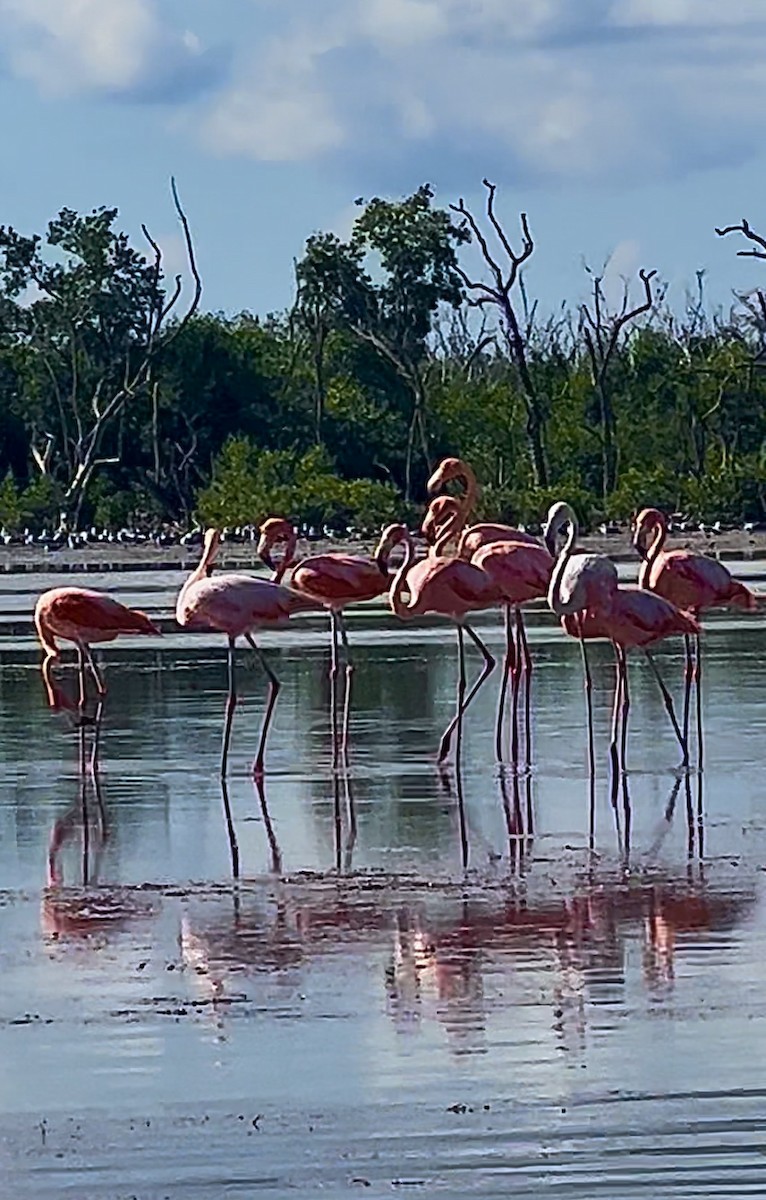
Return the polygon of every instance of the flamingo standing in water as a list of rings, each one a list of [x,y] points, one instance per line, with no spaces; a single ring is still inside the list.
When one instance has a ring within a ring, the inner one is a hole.
[[[406,546],[405,559],[394,577],[389,594],[389,604],[395,615],[404,620],[427,614],[434,614],[450,618],[457,625],[459,664],[458,700],[456,715],[442,736],[437,761],[442,764],[449,752],[453,733],[457,727],[456,766],[459,772],[462,747],[462,718],[469,705],[495,666],[495,660],[481,639],[465,620],[467,614],[503,604],[503,595],[499,587],[483,570],[464,560],[432,555],[416,563],[414,542],[405,525],[393,524],[383,531],[375,555],[387,558],[395,547],[403,542]],[[468,635],[484,657],[484,666],[478,679],[466,695],[466,684],[464,632]],[[402,596],[405,590],[409,592],[409,601],[405,602]]]
[[[40,596],[35,607],[34,618],[37,634],[45,654],[41,669],[49,705],[54,710],[78,711],[80,727],[91,723],[95,725],[92,766],[97,764],[98,740],[106,692],[106,685],[91,652],[91,645],[115,640],[119,635],[160,635],[160,631],[145,613],[125,606],[110,595],[94,590],[72,586],[50,589]],[[79,702],[76,707],[63,690],[53,679],[52,668],[61,657],[56,638],[72,642],[76,646],[79,665]],[[85,714],[87,695],[86,666],[95,684],[98,698],[96,712],[92,722]]]
[[[584,643],[592,639],[610,640],[613,644],[616,663],[616,681],[610,752],[616,782],[618,723],[622,716],[622,749],[620,766],[624,772],[629,701],[625,651],[633,647],[642,647],[662,692],[665,705],[686,759],[687,749],[676,719],[671,697],[647,648],[669,636],[699,633],[699,626],[695,618],[658,595],[642,589],[618,587],[616,568],[606,556],[573,553],[577,532],[576,517],[568,505],[559,503],[551,508],[546,525],[546,539],[555,544],[556,535],[565,527],[569,528],[566,543],[553,570],[548,597],[550,607],[560,618],[566,632],[580,641],[586,665],[586,689],[588,696],[589,735],[592,738],[592,714],[590,677]]]
[[[548,550],[537,542],[489,541],[470,556],[470,562],[490,577],[501,593],[505,611],[506,655],[500,690],[496,727],[496,758],[502,762],[502,727],[509,676],[512,676],[512,713],[511,756],[514,767],[518,767],[518,694],[521,670],[525,676],[525,745],[527,770],[531,764],[531,685],[532,663],[520,605],[547,595],[554,560]],[[464,558],[466,538],[464,533],[458,546],[458,559]],[[515,612],[517,643],[514,651],[511,612]]]
[[[217,575],[212,574],[220,540],[220,532],[210,528],[205,534],[202,557],[198,566],[189,576],[180,590],[176,605],[176,620],[182,627],[199,630],[217,630],[228,637],[228,694],[221,757],[221,779],[226,776],[232,724],[237,698],[235,683],[235,651],[237,638],[243,637],[257,654],[269,681],[269,691],[258,750],[253,765],[253,774],[257,777],[263,776],[265,744],[280,686],[279,681],[253,636],[255,630],[283,626],[294,613],[316,609],[318,605],[312,600],[276,583],[241,574],[226,573]]]
[[[644,560],[639,573],[639,586],[667,599],[678,607],[699,616],[705,610],[720,607],[736,607],[749,611],[757,610],[758,602],[753,592],[734,578],[723,564],[705,555],[683,549],[663,550],[669,529],[667,517],[658,509],[648,508],[641,511],[635,521],[633,545]],[[694,658],[689,635],[685,637],[686,661],[684,711],[684,735],[688,742],[691,687],[696,686],[698,761],[702,767],[702,709],[700,688],[701,674],[701,643],[697,632]]]
[[[387,592],[390,584],[387,554],[377,552],[373,558],[338,552],[325,553],[308,557],[295,565],[296,534],[291,522],[273,516],[260,525],[260,538],[257,552],[262,561],[274,572],[273,581],[280,582],[289,567],[293,567],[290,577],[290,587],[329,611],[331,630],[331,650],[330,683],[333,768],[338,766],[337,688],[339,636],[345,653],[345,681],[340,751],[344,764],[348,763],[351,681],[354,669],[342,610],[349,604],[373,599]],[[280,563],[275,565],[271,552],[275,543],[285,542],[285,547]]]

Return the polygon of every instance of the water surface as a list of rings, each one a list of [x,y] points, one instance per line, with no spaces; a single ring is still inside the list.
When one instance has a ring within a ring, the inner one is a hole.
[[[758,620],[716,620],[705,636],[706,771],[679,780],[677,748],[650,675],[638,660],[632,668],[630,776],[614,810],[603,773],[590,814],[579,651],[545,621],[530,629],[535,663],[535,767],[529,779],[500,778],[494,763],[494,679],[480,695],[467,721],[464,776],[436,772],[433,753],[455,699],[454,633],[442,627],[408,628],[369,614],[350,624],[356,662],[350,773],[334,778],[329,766],[325,629],[316,619],[262,640],[282,683],[262,794],[249,775],[266,688],[254,658],[243,653],[228,792],[243,874],[234,884],[218,766],[226,678],[223,647],[215,638],[174,637],[111,647],[104,656],[110,689],[99,790],[79,778],[77,734],[43,709],[37,652],[29,639],[7,637],[0,654],[0,746],[4,785],[0,807],[0,1165],[13,1197],[187,1197],[388,1194],[515,1196],[725,1196],[765,1195],[766,1123],[763,874],[764,629]],[[609,650],[594,651],[599,757],[604,762],[613,675]],[[657,658],[677,692],[683,660],[672,645]],[[488,616],[478,627],[500,653],[499,622]]]

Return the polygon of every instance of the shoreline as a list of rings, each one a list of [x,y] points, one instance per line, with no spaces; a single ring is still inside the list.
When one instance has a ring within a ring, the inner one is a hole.
[[[52,574],[191,570],[199,560],[200,548],[196,546],[123,545],[108,543],[91,545],[76,550],[64,549],[48,551],[41,547],[0,547],[0,574],[10,575],[29,573]],[[696,532],[668,538],[668,549],[681,548],[723,559],[755,560],[766,559],[766,532],[751,532],[733,530],[714,535]],[[630,542],[630,533],[627,528],[611,535],[593,534],[578,538],[578,548],[589,552],[606,554],[617,562],[639,562]],[[300,542],[298,559],[310,555],[332,552],[371,554],[376,539]],[[219,569],[263,569],[255,551],[255,544],[222,544],[218,561]]]

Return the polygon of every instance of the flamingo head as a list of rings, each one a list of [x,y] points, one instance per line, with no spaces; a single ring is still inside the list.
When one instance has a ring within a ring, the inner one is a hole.
[[[439,491],[448,483],[457,479],[464,481],[466,485],[473,477],[473,473],[470,467],[462,460],[456,457],[447,457],[441,461],[429,479],[427,485],[427,491],[429,495]]]
[[[446,524],[461,515],[461,506],[459,501],[454,497],[447,495],[442,495],[434,498],[430,503],[426,511],[421,527],[420,532],[428,544],[432,545],[436,540]]]
[[[568,503],[560,501],[551,505],[543,526],[543,534],[546,546],[549,552],[555,558],[557,554],[557,544],[558,538],[564,531],[568,527],[573,530],[576,536],[578,525],[577,519],[573,509]]]
[[[373,556],[383,573],[387,575],[390,555],[397,546],[403,543],[411,547],[413,543],[411,533],[404,524],[392,524],[383,529]]]
[[[632,544],[642,558],[646,558],[652,534],[658,529],[667,530],[667,516],[656,508],[645,508],[639,512],[632,522],[632,529],[633,533]]]
[[[273,547],[281,542],[291,543],[294,539],[295,534],[292,524],[289,520],[279,517],[271,517],[264,521],[259,527],[260,536],[257,548],[257,555],[270,570],[276,570],[271,553]]]

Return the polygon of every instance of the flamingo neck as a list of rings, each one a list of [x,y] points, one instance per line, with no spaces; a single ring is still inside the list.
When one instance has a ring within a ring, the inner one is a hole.
[[[646,554],[646,565],[650,568],[658,558],[663,549],[667,536],[667,527],[664,521],[656,520],[654,527],[654,533]]]
[[[478,494],[478,487],[476,477],[474,472],[470,465],[460,460],[460,472],[455,476],[462,481],[465,489],[462,501],[463,515],[463,524],[465,524],[475,508]]]
[[[272,582],[277,583],[281,583],[286,572],[296,562],[297,536],[293,528],[284,540],[284,550],[281,558],[275,567],[272,576]]]
[[[463,502],[462,506],[449,515],[442,526],[433,545],[432,553],[436,556],[444,555],[450,543],[459,538],[467,519],[468,513]]]
[[[568,530],[565,544],[555,563],[548,592],[548,605],[559,618],[567,613],[567,607],[564,603],[561,594],[561,588],[564,573],[572,556],[577,536],[577,527],[573,517],[568,517],[567,522]]]
[[[400,542],[404,542],[406,547],[404,559],[394,577],[389,594],[390,607],[395,615],[401,619],[407,619],[411,605],[406,604],[403,599],[403,593],[406,583],[406,578],[415,558],[415,545],[408,531],[404,531],[395,543],[393,543],[391,549]]]

